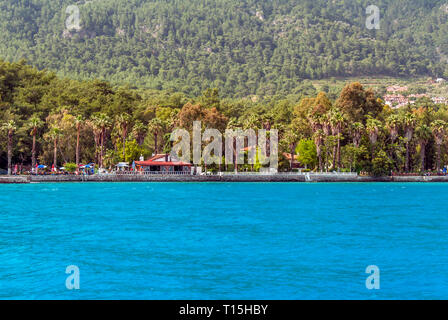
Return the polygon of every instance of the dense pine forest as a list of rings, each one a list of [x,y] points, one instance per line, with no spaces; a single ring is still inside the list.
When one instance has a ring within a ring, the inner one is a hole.
[[[381,9],[380,30],[366,29],[366,7],[372,3],[365,0],[238,0],[112,0],[90,1],[54,0],[2,0],[0,4],[0,57],[13,63],[24,59],[37,68],[54,71],[59,76],[74,79],[100,79],[116,84],[128,84],[132,87],[183,92],[191,96],[198,96],[208,88],[219,88],[221,97],[239,98],[255,95],[260,97],[301,93],[305,91],[302,80],[347,76],[381,76],[410,77],[417,76],[448,77],[448,6],[445,0],[378,0],[373,3]],[[80,15],[80,29],[67,30],[66,22],[70,14],[65,10],[71,5],[77,5]]]
[[[261,102],[245,99],[221,98],[219,89],[206,89],[201,95],[192,98],[184,93],[114,86],[107,82],[98,80],[81,81],[57,77],[54,73],[38,70],[29,66],[25,62],[9,63],[0,60],[0,168],[11,168],[16,165],[25,170],[38,164],[76,169],[76,164],[94,162],[99,167],[112,168],[117,162],[138,160],[141,155],[148,157],[153,153],[168,152],[172,146],[169,140],[170,134],[174,128],[192,129],[192,121],[201,120],[205,128],[215,128],[223,132],[226,128],[279,129],[279,144],[280,170],[291,170],[293,166],[286,153],[295,154],[300,165],[310,170],[323,171],[339,170],[364,172],[376,175],[384,175],[393,172],[415,172],[440,171],[447,162],[448,106],[434,104],[429,98],[421,98],[413,105],[394,110],[384,104],[374,91],[357,83],[347,83],[334,100],[325,92],[312,91],[298,99],[273,99]],[[261,169],[248,165],[241,165],[236,170],[257,170]],[[217,166],[209,166],[208,170],[218,170]],[[234,170],[231,165],[220,170]]]

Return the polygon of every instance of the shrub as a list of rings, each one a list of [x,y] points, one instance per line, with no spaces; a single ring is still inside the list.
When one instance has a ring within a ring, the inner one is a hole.
[[[77,169],[77,165],[74,163],[66,163],[65,165],[64,163],[65,171],[66,171],[70,173],[74,173]]]

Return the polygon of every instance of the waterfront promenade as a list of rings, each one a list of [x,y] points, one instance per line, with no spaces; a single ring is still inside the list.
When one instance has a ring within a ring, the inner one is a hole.
[[[150,175],[130,174],[110,174],[80,175],[44,175],[22,176],[4,176],[0,177],[0,183],[24,183],[67,182],[448,182],[448,176],[406,176],[380,177],[360,176],[355,173],[279,173],[275,174],[233,173],[226,173],[215,175],[170,175],[154,174]]]

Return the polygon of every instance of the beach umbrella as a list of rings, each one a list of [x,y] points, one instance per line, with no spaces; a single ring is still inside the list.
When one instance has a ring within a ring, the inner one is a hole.
[[[48,167],[44,165],[43,165],[38,165],[37,168],[40,169],[44,169]]]

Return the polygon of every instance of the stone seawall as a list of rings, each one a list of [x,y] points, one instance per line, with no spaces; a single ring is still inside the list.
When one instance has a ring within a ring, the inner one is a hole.
[[[30,182],[357,182],[360,177],[353,175],[320,174],[306,175],[296,175],[282,174],[264,175],[242,174],[236,175],[212,175],[208,176],[184,175],[106,175],[76,176],[70,175],[54,176],[50,175],[46,176],[34,176],[30,177]]]
[[[0,176],[0,184],[5,183],[5,184],[8,183],[8,184],[12,183],[16,184],[21,183],[29,183],[29,177],[23,176]]]
[[[184,175],[174,176],[176,175],[98,175],[86,176],[64,175],[59,176],[55,175],[37,176],[0,176],[0,183],[30,183],[53,182],[448,182],[448,176],[413,176],[379,177],[371,177],[342,174],[282,174],[264,175],[242,174],[236,175],[224,175],[220,176],[216,175],[206,176]]]

